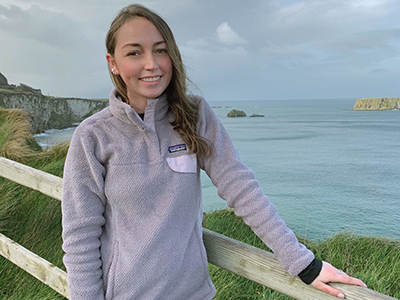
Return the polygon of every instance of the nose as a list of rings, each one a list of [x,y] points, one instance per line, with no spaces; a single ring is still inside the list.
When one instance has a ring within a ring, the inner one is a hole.
[[[154,70],[158,69],[158,64],[156,59],[152,53],[150,53],[145,56],[145,60],[144,69],[149,70]]]

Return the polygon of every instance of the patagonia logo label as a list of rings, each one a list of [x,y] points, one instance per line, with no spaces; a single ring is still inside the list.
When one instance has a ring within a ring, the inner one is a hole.
[[[187,149],[185,144],[179,144],[181,145],[177,145],[169,147],[168,149],[170,153],[174,153],[179,151],[183,151]]]

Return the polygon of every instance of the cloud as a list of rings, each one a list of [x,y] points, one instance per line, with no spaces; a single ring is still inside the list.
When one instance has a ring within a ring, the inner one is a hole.
[[[14,5],[7,7],[0,5],[0,28],[15,36],[25,39],[28,39],[42,42],[47,44],[52,47],[69,47],[75,44],[79,41],[78,35],[73,32],[79,32],[79,24],[68,18],[62,14],[50,12],[43,9],[37,5],[33,5],[28,9],[24,10]]]
[[[371,69],[371,73],[377,74],[380,75],[384,74],[388,72],[388,70],[383,68],[377,68],[372,70]]]
[[[229,23],[225,22],[221,24],[220,24],[218,28],[217,27],[216,32],[218,39],[221,43],[229,46],[234,45],[243,45],[247,44],[247,41],[233,30],[228,24]]]
[[[232,94],[237,93],[238,85],[233,86],[233,82],[241,80],[249,73],[245,68],[249,63],[250,56],[248,51],[244,46],[247,42],[241,37],[224,21],[215,29],[209,32],[209,35],[201,37],[188,41],[180,47],[189,78],[195,82],[202,91],[207,92],[216,88],[222,91],[225,90],[225,97],[230,98]]]
[[[107,79],[104,44],[104,32],[85,26],[79,21],[63,13],[56,12],[34,5],[27,8],[23,8],[13,5],[5,6],[0,4],[0,32],[2,36],[2,46],[0,59],[1,71],[9,78],[9,82],[16,84],[25,83],[41,89],[45,93],[61,96],[88,96],[92,91],[87,87],[95,84],[97,89],[105,84],[98,84],[98,80]],[[88,77],[94,82],[88,84]],[[104,76],[99,76],[100,71],[104,72]]]
[[[398,21],[400,3],[396,0],[321,0],[317,1],[295,0],[248,1],[236,0],[170,0],[140,0],[139,2],[161,14],[171,26],[181,50],[190,77],[210,98],[241,99],[285,98],[326,97],[358,95],[363,84],[376,89],[398,91],[394,78],[400,76],[400,27]],[[106,68],[104,38],[112,20],[121,8],[129,3],[124,0],[107,1],[77,0],[64,1],[44,0],[2,0],[0,6],[0,33],[1,37],[0,58],[1,72],[14,84],[22,82],[57,96],[106,97],[111,87]],[[377,84],[376,77],[386,82],[386,84]]]

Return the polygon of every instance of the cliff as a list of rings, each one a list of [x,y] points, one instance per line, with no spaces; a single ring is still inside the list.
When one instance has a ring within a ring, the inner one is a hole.
[[[9,85],[7,88],[0,88],[0,107],[16,109],[24,109],[30,118],[35,133],[40,133],[47,129],[58,129],[70,127],[96,112],[97,112],[104,108],[108,105],[108,101],[73,98],[58,98],[46,96],[37,92],[12,89],[11,90]]]
[[[400,109],[400,98],[364,98],[360,99],[357,99],[356,102],[353,107],[353,110],[391,110]]]
[[[8,86],[8,81],[6,77],[0,72],[0,86]]]

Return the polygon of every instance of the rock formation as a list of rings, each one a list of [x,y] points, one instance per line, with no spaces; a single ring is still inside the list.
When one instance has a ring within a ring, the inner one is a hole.
[[[353,110],[391,110],[400,109],[400,98],[360,98],[362,99],[357,99],[356,102],[353,107]]]
[[[109,101],[73,98],[60,98],[43,95],[40,89],[33,88],[27,85],[22,83],[18,86],[8,83],[7,79],[4,75],[0,73],[0,107],[12,109],[24,109],[29,118],[35,133],[40,133],[47,129],[60,129],[70,127],[77,123],[81,122],[82,120],[108,106]]]
[[[230,111],[227,115],[227,117],[246,117],[246,113],[243,111],[234,109]]]
[[[8,81],[6,77],[1,73],[0,74],[0,86],[8,86]]]
[[[5,89],[0,89],[0,107],[24,109],[30,118],[35,133],[40,133],[47,129],[60,129],[70,127],[96,112],[104,108],[108,105],[108,101],[95,100],[71,98],[58,98],[46,96],[33,92],[16,91]]]

